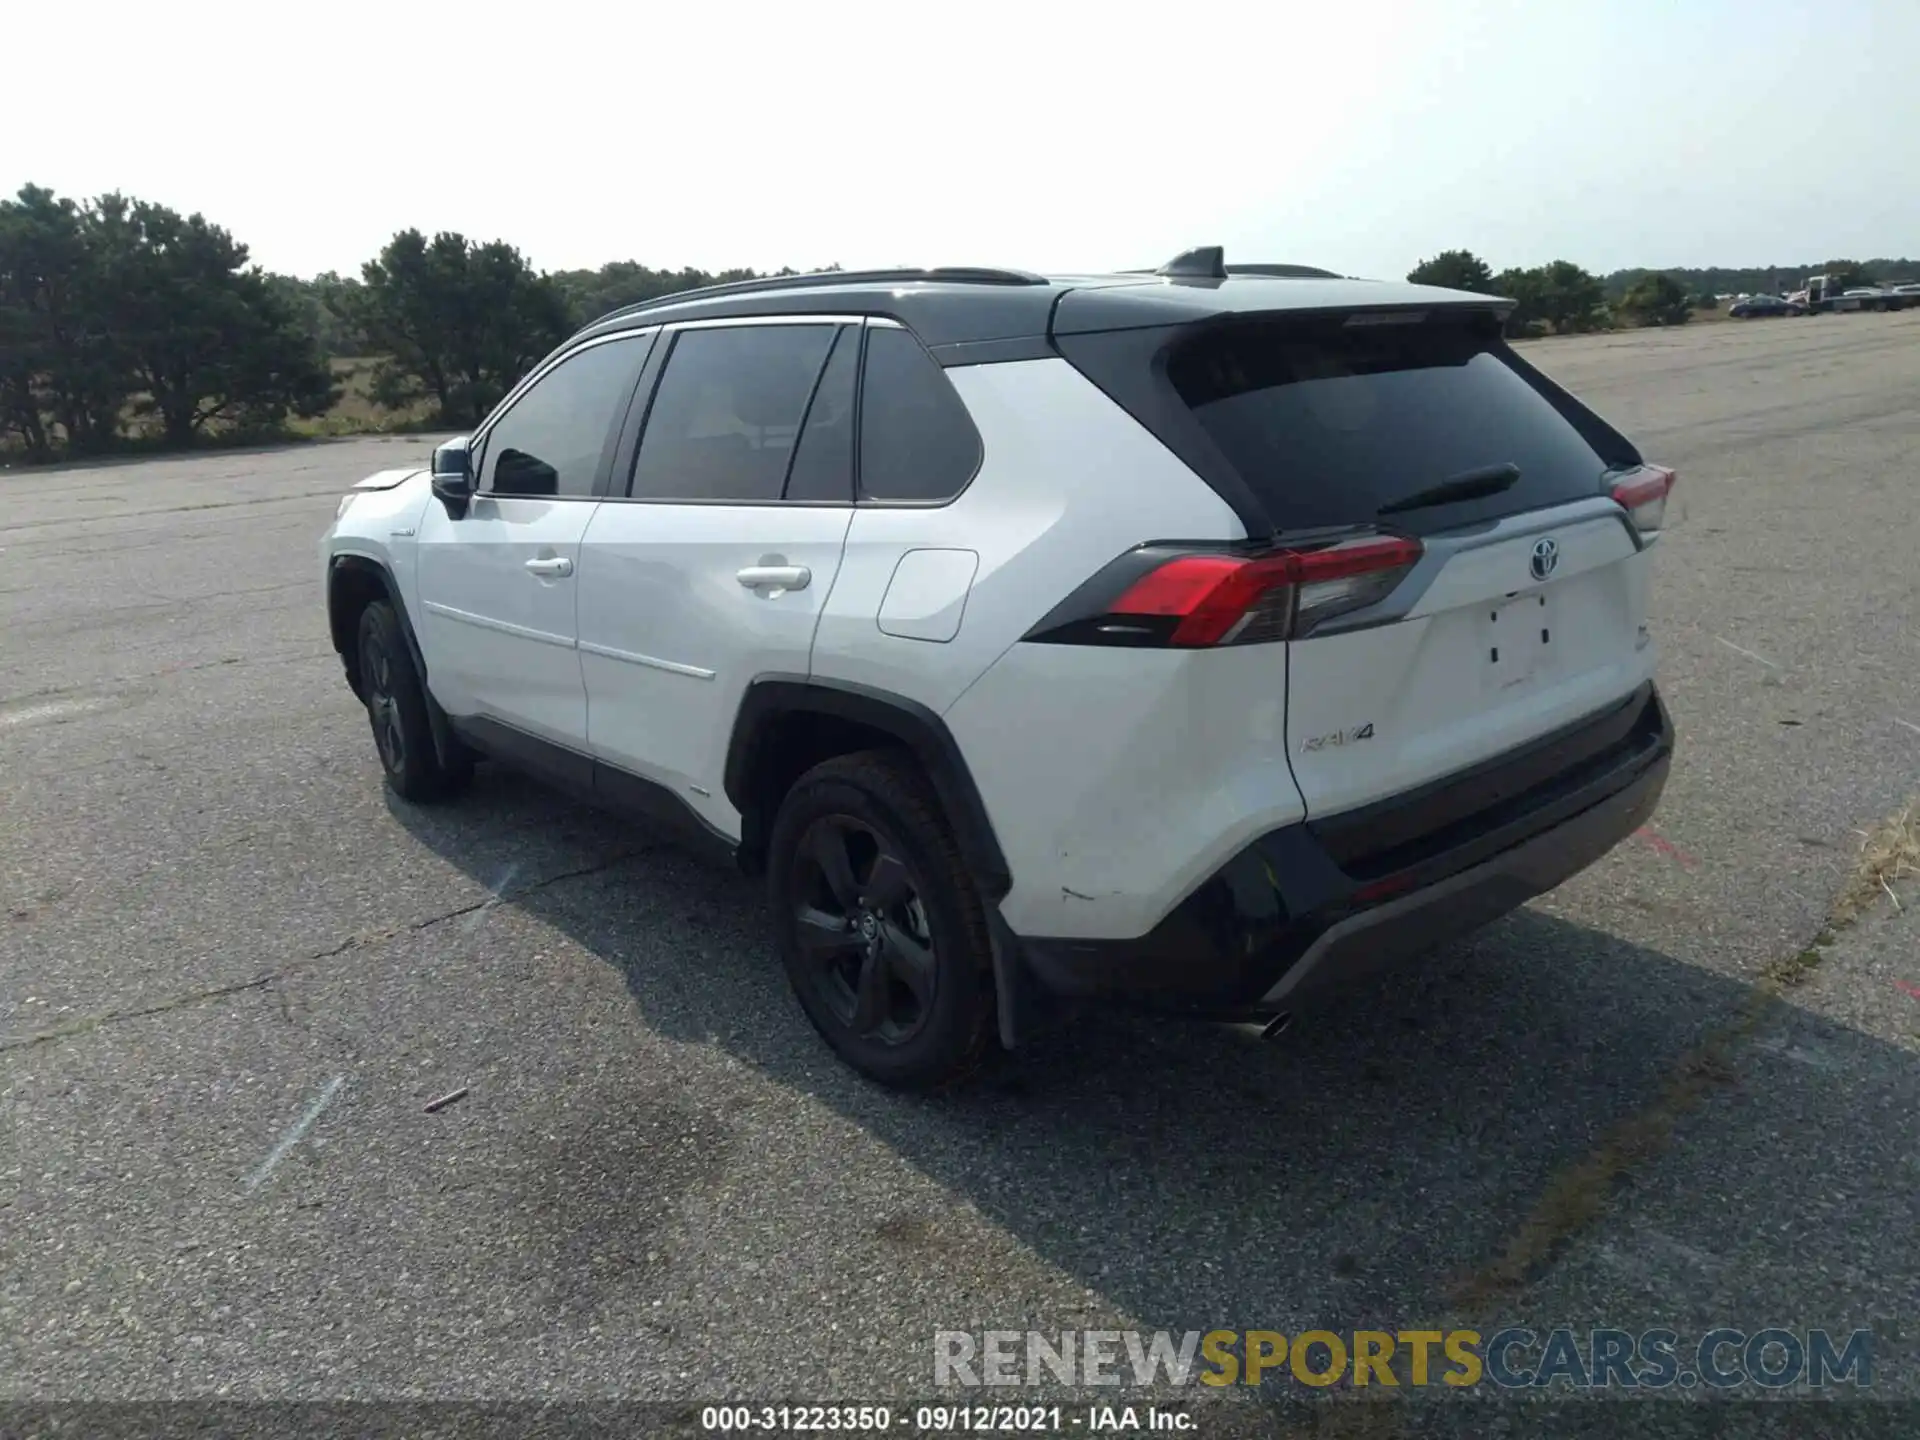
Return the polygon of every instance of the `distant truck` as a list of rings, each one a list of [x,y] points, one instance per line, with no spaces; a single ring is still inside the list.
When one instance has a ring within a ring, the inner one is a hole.
[[[1788,297],[1789,302],[1803,306],[1803,313],[1830,313],[1856,311],[1896,311],[1911,307],[1920,309],[1920,285],[1872,286],[1841,289],[1832,275],[1810,276],[1806,288]]]

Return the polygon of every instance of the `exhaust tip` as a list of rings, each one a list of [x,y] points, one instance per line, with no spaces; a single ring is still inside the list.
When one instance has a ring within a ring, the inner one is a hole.
[[[1294,1017],[1289,1011],[1276,1016],[1262,1027],[1260,1034],[1263,1041],[1275,1041],[1291,1027]]]

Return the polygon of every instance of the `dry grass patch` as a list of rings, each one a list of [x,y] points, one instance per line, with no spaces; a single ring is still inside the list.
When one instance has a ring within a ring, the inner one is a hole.
[[[1901,905],[1893,884],[1920,873],[1920,802],[1916,802],[1883,820],[1877,827],[1863,835],[1858,860],[1834,906],[1830,922],[1835,926],[1846,925],[1883,895],[1898,909]]]
[[[1645,1107],[1608,1127],[1595,1149],[1552,1176],[1541,1196],[1495,1258],[1459,1283],[1453,1296],[1468,1311],[1481,1312],[1520,1291],[1576,1236],[1601,1218],[1617,1185],[1629,1172],[1668,1146],[1680,1121],[1697,1108],[1711,1090],[1736,1079],[1735,1058],[1789,990],[1810,978],[1839,934],[1884,896],[1897,907],[1896,882],[1920,874],[1920,801],[1915,801],[1863,834],[1858,860],[1830,911],[1827,923],[1803,950],[1768,964],[1729,1020],[1712,1031],[1668,1071],[1658,1092]]]

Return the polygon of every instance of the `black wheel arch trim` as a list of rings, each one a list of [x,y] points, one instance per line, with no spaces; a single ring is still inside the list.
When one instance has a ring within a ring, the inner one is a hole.
[[[750,681],[737,713],[724,768],[724,787],[729,800],[743,817],[743,849],[762,845],[772,817],[759,814],[752,783],[761,751],[783,717],[798,714],[819,714],[856,722],[894,737],[907,747],[925,770],[952,826],[962,853],[992,910],[1011,888],[1010,871],[975,782],[956,741],[939,715],[919,702],[874,687],[797,675],[767,674]]]
[[[347,646],[356,643],[353,635],[344,635],[335,615],[337,577],[343,573],[365,574],[377,582],[395,613],[415,672],[420,679],[437,760],[444,766],[452,763],[459,751],[459,742],[428,682],[428,669],[411,618],[397,584],[387,566],[374,558],[348,552],[332,557],[328,574],[327,597],[330,631],[336,650],[348,668],[349,682],[357,698],[365,699],[355,678]]]

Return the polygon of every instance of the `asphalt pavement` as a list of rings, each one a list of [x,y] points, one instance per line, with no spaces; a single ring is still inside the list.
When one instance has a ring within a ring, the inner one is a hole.
[[[266,1399],[901,1400],[930,1395],[936,1330],[1586,1328],[1874,1328],[1876,1397],[1920,1399],[1920,930],[1889,898],[1817,946],[1867,829],[1920,793],[1920,314],[1767,321],[1537,343],[1531,357],[1681,473],[1652,612],[1680,751],[1652,827],[1553,895],[1269,1045],[1236,1031],[1093,1016],[945,1099],[897,1098],[835,1063],[789,996],[766,934],[759,888],[649,834],[493,772],[450,808],[415,809],[384,794],[368,731],[328,643],[315,545],[341,491],[369,471],[425,461],[429,440],[380,439],[0,475],[0,1280],[0,1400]],[[1461,1405],[1366,1406],[1366,1423],[1413,1433],[1457,1421]],[[1541,1412],[1497,1400],[1472,1409],[1476,1433],[1540,1434]],[[1671,1405],[1608,1406],[1602,1434],[1668,1421]],[[1855,1401],[1849,1425],[1896,1413]]]

